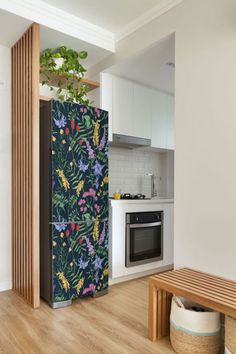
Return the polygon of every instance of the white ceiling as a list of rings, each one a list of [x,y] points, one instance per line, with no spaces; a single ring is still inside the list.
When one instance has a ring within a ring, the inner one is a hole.
[[[0,10],[0,44],[7,47],[11,47],[19,38],[26,30],[30,25],[33,22],[26,19],[10,13],[3,10]]]
[[[62,45],[66,45],[67,47],[72,48],[79,51],[84,50],[88,51],[88,58],[82,62],[87,69],[96,64],[103,59],[112,53],[100,47],[96,46],[60,32],[41,25],[40,27],[41,29],[41,51],[47,48],[55,48]],[[7,47],[11,47],[16,42],[32,23],[33,22],[24,18],[0,9],[0,44]]]
[[[146,12],[148,12],[162,2],[162,0],[66,0],[42,0],[45,2],[56,7],[68,12],[85,20],[101,27],[114,33],[117,33],[121,31],[131,23],[141,16]]]
[[[143,84],[157,89],[166,92],[174,94],[175,73],[175,69],[165,64],[171,62],[175,62],[175,41],[174,34],[157,43],[157,45],[141,53],[110,68],[107,71],[111,73]]]

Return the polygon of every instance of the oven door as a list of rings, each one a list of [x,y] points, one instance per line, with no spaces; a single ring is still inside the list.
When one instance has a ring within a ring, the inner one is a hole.
[[[135,224],[127,224],[126,233],[126,267],[129,267],[156,261],[163,259],[163,239],[162,222],[153,222],[155,223]]]

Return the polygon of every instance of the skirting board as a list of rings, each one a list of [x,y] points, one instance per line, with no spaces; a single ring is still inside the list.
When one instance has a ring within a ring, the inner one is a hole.
[[[137,273],[113,279],[111,278],[109,278],[109,285],[113,285],[119,283],[143,277],[150,275],[155,274],[166,271],[173,270],[174,266],[172,263],[171,265],[169,265],[150,270]]]
[[[0,292],[2,291],[11,290],[12,288],[12,282],[10,281],[6,281],[4,282],[0,282]]]

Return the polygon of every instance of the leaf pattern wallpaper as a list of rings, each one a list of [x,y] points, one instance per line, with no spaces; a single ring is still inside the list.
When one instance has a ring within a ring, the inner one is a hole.
[[[98,221],[92,222],[88,221],[81,224],[72,223],[64,224],[53,224],[52,228],[53,238],[53,302],[63,301],[93,294],[94,292],[103,290],[108,287],[108,225],[107,221]]]
[[[108,113],[99,109],[66,102],[53,101],[52,106],[52,190],[53,194],[52,201],[52,222],[68,221],[72,222],[95,219],[98,217],[105,220],[108,216]]]
[[[52,101],[52,117],[51,121],[52,133],[51,151],[52,155],[52,180],[51,184],[52,194],[52,223],[51,227],[52,237],[53,283],[53,302],[62,301],[92,294],[108,287],[108,112],[99,109],[66,102]]]

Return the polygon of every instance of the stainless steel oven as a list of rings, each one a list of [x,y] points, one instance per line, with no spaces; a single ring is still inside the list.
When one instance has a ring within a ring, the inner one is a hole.
[[[163,211],[156,211],[152,212],[126,213],[126,252],[125,263],[126,267],[129,267],[147,263],[157,261],[163,259]]]

